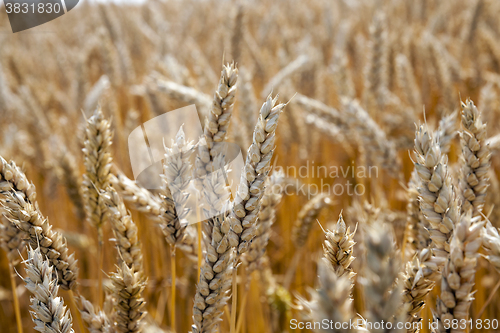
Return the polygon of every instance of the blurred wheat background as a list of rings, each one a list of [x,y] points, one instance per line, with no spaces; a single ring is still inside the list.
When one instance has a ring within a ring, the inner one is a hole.
[[[39,211],[67,241],[67,252],[77,259],[78,275],[58,290],[73,317],[73,330],[81,333],[81,294],[112,323],[107,332],[187,332],[192,330],[193,303],[198,312],[207,299],[197,295],[200,266],[206,259],[196,245],[208,252],[206,238],[198,243],[200,227],[179,225],[182,215],[165,227],[168,193],[141,191],[126,180],[133,179],[127,140],[131,131],[157,115],[195,103],[201,118],[215,119],[222,139],[239,144],[245,156],[253,141],[264,135],[257,147],[275,170],[257,174],[259,191],[260,211],[256,229],[248,229],[257,237],[242,256],[236,274],[220,277],[238,297],[220,300],[220,322],[212,327],[193,329],[198,332],[291,332],[290,319],[305,320],[323,312],[336,318],[342,304],[349,303],[352,281],[352,308],[345,313],[376,319],[408,318],[402,305],[417,297],[410,318],[423,318],[425,333],[433,311],[459,313],[447,302],[444,309],[437,296],[461,299],[455,288],[447,295],[441,281],[450,286],[455,259],[465,257],[475,275],[471,280],[458,273],[466,295],[474,298],[464,311],[473,319],[500,319],[495,247],[500,248],[495,228],[500,226],[499,152],[500,146],[500,2],[495,0],[261,1],[148,1],[141,5],[83,3],[56,21],[12,35],[5,10],[0,10],[0,156],[16,163],[35,187]],[[14,301],[18,301],[23,332],[34,332],[29,286],[21,256],[27,260],[26,245],[11,239],[25,224],[12,222],[20,218],[4,164],[1,189],[4,215],[2,219],[3,252],[0,256],[0,331],[18,333]],[[137,310],[141,321],[122,328],[116,290],[121,274],[140,287],[145,306]],[[449,189],[455,194],[443,194],[449,201],[439,218],[458,213],[451,226],[428,224],[428,196]],[[228,129],[214,114],[213,100],[214,96],[231,118]],[[436,250],[432,258],[442,258],[435,273],[427,271],[424,249]],[[29,253],[32,273],[40,269],[53,275],[33,250]],[[236,219],[251,219],[248,207],[228,217],[232,224]],[[270,94],[284,104],[258,116],[263,104],[271,109]],[[257,129],[261,120],[268,125],[276,116],[277,130]],[[93,332],[106,332],[95,314]],[[332,267],[317,265],[324,251]],[[106,153],[90,164],[93,149]],[[261,144],[276,145],[274,153],[265,153]],[[483,237],[486,249],[471,250]],[[118,244],[128,243],[129,258],[124,253]],[[476,161],[482,170],[471,180]],[[467,220],[467,201],[475,218]],[[92,203],[99,189],[107,191]],[[194,237],[189,245],[182,231]],[[414,162],[424,167],[413,174]],[[482,226],[489,219],[489,234]],[[371,167],[374,173],[358,174]],[[470,114],[474,124],[466,128]],[[140,244],[134,251],[134,235]],[[13,294],[11,274],[17,287]],[[111,176],[101,184],[102,174]],[[352,168],[344,175],[339,168]],[[476,199],[467,199],[471,190]],[[480,332],[500,332],[483,328]],[[379,243],[391,244],[390,250]]]

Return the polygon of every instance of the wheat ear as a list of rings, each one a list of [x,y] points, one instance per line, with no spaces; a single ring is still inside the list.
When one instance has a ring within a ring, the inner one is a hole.
[[[298,215],[293,228],[292,233],[292,237],[294,244],[298,247],[302,247],[306,242],[312,227],[316,221],[322,210],[324,208],[332,204],[331,198],[325,193],[321,193],[313,198],[303,206]]]
[[[7,255],[10,264],[15,265],[19,263],[19,253],[21,253],[25,247],[25,243],[24,241],[22,232],[12,223],[6,218],[2,215],[0,218],[0,245]]]
[[[204,135],[206,141],[206,145],[200,143],[198,155],[196,159],[196,168],[198,176],[202,176],[209,172],[213,171],[212,164],[214,158],[221,154],[224,147],[222,143],[225,139],[233,111],[234,102],[236,94],[237,88],[238,71],[233,63],[224,66],[222,70],[218,87],[214,94],[213,101],[208,117],[205,122]]]
[[[229,216],[231,228],[231,232],[236,237],[229,237],[232,241],[231,246],[236,247],[238,254],[244,253],[255,235],[255,225],[260,208],[260,201],[264,192],[264,185],[271,167],[271,160],[274,152],[275,144],[275,132],[278,125],[279,117],[286,105],[281,103],[277,104],[277,95],[274,99],[269,96],[261,108],[259,117],[253,133],[253,141],[248,151],[245,165],[242,171],[242,175],[236,196],[235,202]]]
[[[193,305],[193,323],[192,327],[193,333],[210,332],[216,332],[223,308],[227,303],[229,297],[228,293],[231,285],[231,280],[235,257],[233,248],[230,244],[238,240],[230,230],[230,225],[226,214],[230,190],[226,187],[224,178],[221,173],[215,172],[208,175],[203,179],[202,190],[202,196],[205,200],[205,209],[207,216],[211,216],[204,224],[204,241],[206,250]],[[222,155],[213,160],[214,166],[223,167],[223,156]],[[236,238],[231,241],[231,237]]]
[[[420,178],[420,183],[418,186],[420,205],[421,211],[429,225],[430,236],[434,245],[435,255],[442,258],[447,258],[449,251],[449,244],[452,234],[454,226],[459,221],[459,205],[448,169],[447,162],[447,157],[442,153],[438,138],[434,137],[424,126],[420,126],[416,132],[415,145],[415,157],[416,155],[415,167]]]
[[[352,282],[348,275],[339,276],[333,273],[327,262],[323,261],[318,261],[319,288],[315,290],[309,287],[308,291],[311,297],[310,302],[299,297],[299,304],[301,311],[307,318],[313,322],[321,322],[325,320],[335,323],[348,323],[353,319],[354,315],[351,296]],[[313,329],[314,332],[344,333],[355,332],[359,331],[355,329],[351,331],[350,327],[337,329],[332,324],[328,330],[322,329]]]
[[[160,216],[161,220],[160,224],[166,239],[170,245],[175,245],[182,242],[184,238],[184,232],[188,224],[185,218],[190,211],[184,207],[190,195],[186,192],[191,178],[191,165],[189,160],[194,148],[192,142],[187,142],[182,127],[181,127],[172,143],[171,148],[165,147],[165,157],[163,165],[164,172],[161,176],[163,181],[162,192],[159,194],[162,199],[161,205],[162,209]],[[175,207],[172,206],[175,202]]]
[[[383,110],[387,101],[387,64],[388,66],[387,57],[388,44],[387,41],[387,29],[385,23],[385,15],[380,12],[380,13],[375,14],[370,30],[371,39],[370,44],[370,56],[366,71],[366,98],[369,105],[376,106],[379,110]]]
[[[401,298],[401,282],[394,285],[398,277],[400,270],[399,256],[395,254],[395,245],[392,232],[387,225],[376,219],[366,232],[367,240],[366,244],[367,248],[366,260],[367,270],[364,275],[363,283],[365,292],[365,300],[367,307],[367,320],[371,323],[392,322],[396,319]],[[385,329],[379,329],[367,327],[372,333],[382,332],[386,332]]]
[[[437,302],[436,311],[434,315],[434,319],[438,324],[437,332],[466,332],[466,327],[460,324],[458,329],[445,329],[445,323],[456,320],[460,323],[466,322],[468,318],[470,306],[474,298],[472,289],[474,286],[477,261],[479,255],[478,251],[482,243],[481,234],[484,225],[484,221],[479,221],[480,216],[472,218],[470,210],[468,213],[462,215],[460,221],[456,226],[451,243],[450,254],[442,272],[441,289],[441,295]]]
[[[184,86],[179,84],[172,81],[164,80],[159,77],[159,75],[153,75],[152,79],[156,85],[156,88],[161,92],[163,92],[173,99],[182,101],[190,104],[194,104],[201,107],[204,111],[210,107],[211,100],[210,96],[203,93],[193,88]]]
[[[464,129],[461,133],[461,140],[463,164],[460,181],[460,192],[462,199],[462,212],[466,212],[471,208],[473,211],[473,216],[478,216],[483,209],[488,183],[488,178],[487,174],[490,167],[490,161],[491,153],[487,141],[486,125],[482,122],[480,113],[472,101],[469,98],[464,104],[462,101],[462,122]]]
[[[447,170],[447,159],[444,152],[449,151],[450,142],[454,134],[454,114],[442,119],[434,137],[421,125],[416,133],[415,146],[417,161],[409,185],[411,212],[414,225],[418,231],[417,252],[411,261],[407,263],[402,277],[403,281],[403,303],[406,307],[407,321],[413,323],[407,333],[414,333],[422,319],[419,314],[425,303],[425,298],[434,286],[434,280],[439,277],[439,273],[449,253],[449,246],[454,226],[458,222],[459,210],[458,201],[455,197],[450,175]],[[417,200],[414,196],[418,197],[420,209],[414,206]]]
[[[350,265],[355,258],[353,255],[353,248],[356,243],[354,241],[355,229],[351,234],[350,227],[347,227],[343,219],[342,214],[340,214],[337,222],[333,230],[326,230],[326,239],[323,244],[324,259],[329,265],[333,271],[338,276],[347,276],[352,283],[355,275]]]
[[[397,81],[399,86],[402,90],[406,101],[413,109],[413,110],[417,110],[421,107],[422,101],[420,90],[415,78],[414,71],[407,57],[403,54],[396,55],[396,67]]]
[[[483,246],[486,251],[486,259],[494,266],[496,270],[500,272],[500,235],[498,229],[496,228],[488,221],[486,224],[482,237],[483,241]]]
[[[399,161],[394,142],[389,139],[386,134],[365,109],[362,108],[358,101],[341,98],[342,107],[347,119],[347,124],[351,134],[359,137],[367,152],[369,157],[374,160],[377,164],[390,171],[391,171],[393,175],[399,175],[398,167]]]
[[[85,323],[90,333],[111,333],[112,331],[111,325],[107,315],[101,310],[97,311],[96,310],[91,302],[87,300],[81,295],[79,298],[79,310],[83,320]]]
[[[42,214],[39,209],[36,200],[36,190],[33,184],[29,182],[24,173],[16,166],[14,162],[7,163],[4,159],[0,157],[0,173],[2,176],[2,186],[0,190],[3,197],[2,203],[6,218],[18,228],[23,233],[23,237],[29,238],[29,244],[34,248],[40,247],[43,254],[47,256],[50,263],[56,268],[58,276],[57,280],[63,289],[74,289],[76,286],[76,280],[78,272],[77,261],[74,257],[74,254],[68,255],[68,250],[65,239],[60,233],[53,231],[51,226],[46,218]]]
[[[155,221],[159,221],[160,219],[161,204],[159,198],[155,196],[148,190],[140,186],[134,181],[130,179],[120,172],[116,172],[116,174],[110,177],[110,182],[114,188],[118,191],[120,195],[127,204],[134,209],[145,214],[149,218]]]
[[[115,330],[120,333],[132,333],[141,332],[141,320],[145,315],[145,303],[142,297],[146,282],[142,271],[134,271],[134,267],[128,267],[123,261],[115,273],[110,276],[112,284],[110,288],[115,300],[114,306],[115,312],[113,317]]]
[[[420,324],[421,326],[422,319],[420,315],[420,312],[425,305],[425,300],[428,294],[433,288],[435,284],[423,270],[428,270],[428,261],[426,266],[422,265],[418,255],[416,254],[411,261],[407,262],[404,273],[402,275],[403,290],[402,293],[402,300],[405,307],[407,316],[406,318],[406,322],[411,323],[411,328],[407,329],[407,333],[416,333]]]
[[[427,221],[423,216],[420,210],[419,197],[419,192],[418,188],[420,183],[420,177],[416,168],[414,168],[407,186],[408,201],[407,208],[408,215],[407,222],[410,236],[408,241],[413,244],[414,249],[420,251],[428,247],[431,243],[429,232],[429,225]],[[439,122],[439,126],[435,134],[442,154],[447,154],[450,149],[451,143],[456,134],[456,112],[454,112],[442,118]]]
[[[261,201],[261,207],[259,212],[256,233],[256,235],[244,256],[244,260],[247,264],[247,274],[249,275],[261,266],[261,261],[266,252],[267,247],[271,233],[271,228],[276,219],[276,210],[281,201],[283,188],[282,187],[284,180],[284,172],[274,172],[268,179],[266,182],[265,191]]]
[[[50,259],[43,256],[40,247],[34,250],[29,246],[28,253],[28,258],[25,262],[26,267],[25,271],[27,276],[24,280],[26,287],[34,296],[30,298],[31,302],[31,315],[32,319],[35,324],[35,330],[41,333],[74,333],[70,311],[66,307],[62,298],[57,296],[59,288],[56,274],[54,270],[54,266],[50,263]]]
[[[102,225],[104,222],[104,211],[103,206],[99,201],[99,190],[105,190],[110,184],[110,170],[112,166],[111,147],[113,134],[110,128],[110,123],[105,119],[101,110],[97,108],[92,116],[88,120],[86,126],[84,146],[83,150],[84,158],[85,171],[82,184],[86,215],[89,223],[97,228],[99,237],[99,242],[102,242]]]
[[[76,209],[77,216],[82,222],[85,217],[84,203],[82,189],[80,178],[79,179],[80,175],[76,161],[76,159],[66,148],[59,154],[59,166],[61,170],[62,175],[60,176],[62,181],[65,186],[68,196],[71,201]]]
[[[261,98],[266,98],[272,91],[276,87],[280,86],[282,82],[292,75],[299,72],[303,70],[312,62],[309,56],[305,55],[300,55],[294,60],[272,77],[262,90],[261,93]]]
[[[489,147],[492,152],[495,152],[500,150],[500,134],[498,134],[492,137],[491,137],[487,140]]]
[[[100,194],[102,201],[106,208],[106,219],[111,224],[115,237],[120,260],[122,261],[135,272],[141,271],[143,258],[138,238],[138,231],[137,227],[133,221],[131,216],[127,211],[122,199],[113,187],[109,187]]]

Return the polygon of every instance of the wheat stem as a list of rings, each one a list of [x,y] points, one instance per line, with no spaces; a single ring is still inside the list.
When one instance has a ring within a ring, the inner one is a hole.
[[[84,326],[82,318],[80,311],[78,311],[78,309],[74,294],[72,290],[69,290],[69,305],[71,310],[75,315],[78,326],[81,333],[85,333],[86,332]]]
[[[176,249],[175,245],[171,245],[170,247],[170,251],[171,273],[171,327],[174,332],[176,332],[176,325],[175,321],[176,317]]]
[[[10,280],[12,289],[14,308],[18,333],[23,333],[22,321],[21,316],[19,302],[16,286],[15,278],[15,274],[13,265],[9,261],[9,268]]]
[[[497,290],[500,288],[500,280],[494,287],[491,291],[489,296],[485,303],[483,305],[480,310],[476,316],[477,319],[481,318],[482,315],[492,300],[496,295]]]
[[[243,291],[241,304],[240,309],[240,315],[237,321],[236,329],[236,333],[240,333],[241,329],[242,329],[243,323],[245,319],[245,310],[248,296],[249,292],[248,288],[245,287],[244,291]]]
[[[98,296],[97,298],[99,306],[102,307],[104,302],[103,281],[103,265],[104,257],[103,244],[102,237],[98,237],[98,249],[97,253],[98,259],[97,257],[98,263],[97,262],[98,276]]]
[[[237,284],[237,266],[233,268],[232,283],[232,297],[231,312],[230,329],[230,333],[235,333],[236,331],[236,323],[237,303],[237,291],[238,293]]]
[[[197,222],[197,227],[198,247],[198,260],[197,265],[198,275],[197,273],[198,278],[198,282],[199,282],[203,258],[202,243],[202,227],[201,222],[199,222],[198,224]],[[197,207],[197,221],[201,221],[201,217],[199,207]]]

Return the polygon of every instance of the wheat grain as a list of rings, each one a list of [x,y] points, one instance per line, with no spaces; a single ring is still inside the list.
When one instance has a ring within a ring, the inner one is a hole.
[[[28,258],[25,262],[26,267],[25,271],[27,276],[24,280],[26,287],[34,296],[30,298],[32,311],[30,311],[32,319],[35,324],[35,330],[41,333],[73,333],[71,315],[64,305],[63,299],[58,296],[59,287],[54,268],[51,264],[49,259],[43,257],[40,247],[34,250],[30,247],[28,250]]]

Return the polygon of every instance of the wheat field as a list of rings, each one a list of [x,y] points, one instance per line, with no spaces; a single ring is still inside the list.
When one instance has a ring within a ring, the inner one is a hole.
[[[151,0],[141,4],[82,2],[72,11],[37,28],[12,34],[4,7],[0,7],[0,332],[70,333],[228,332],[500,332],[500,2],[494,0],[187,1]],[[144,138],[155,166],[147,169],[152,175],[139,180],[134,165],[154,165],[133,155],[141,149],[132,138],[143,135],[153,119],[165,119],[164,127],[174,127],[168,138],[159,134]],[[230,147],[241,151],[241,165],[225,168],[231,159]]]

